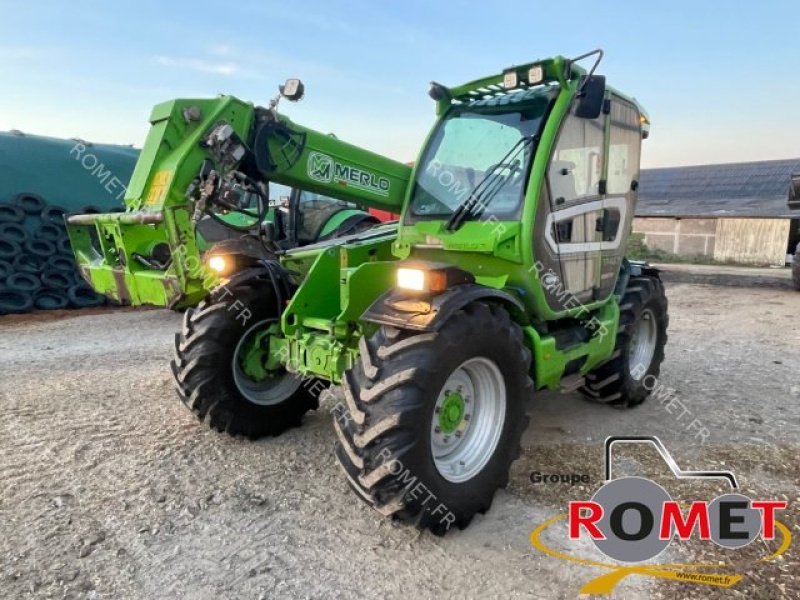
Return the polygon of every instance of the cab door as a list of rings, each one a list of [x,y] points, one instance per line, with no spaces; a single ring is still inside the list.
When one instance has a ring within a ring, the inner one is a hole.
[[[602,191],[606,152],[605,113],[594,119],[585,119],[570,113],[563,122],[548,170],[547,184],[543,190],[535,228],[535,249],[537,260],[545,267],[542,283],[547,293],[549,306],[555,311],[565,310],[567,300],[574,304],[576,298],[583,303],[591,301],[595,289],[600,285],[601,257],[597,221],[602,217],[604,208]]]
[[[550,308],[558,312],[575,306],[575,302],[588,303],[606,299],[613,291],[626,244],[635,205],[638,183],[640,142],[641,138],[638,112],[635,107],[609,94],[604,111],[595,119],[584,119],[569,113],[563,124],[548,169],[547,184],[543,190],[535,230],[535,249],[537,258],[550,278],[542,278]]]

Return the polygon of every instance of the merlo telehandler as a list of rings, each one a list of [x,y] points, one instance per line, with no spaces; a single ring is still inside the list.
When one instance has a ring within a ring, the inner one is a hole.
[[[641,142],[650,129],[647,115],[635,100],[606,85],[605,77],[595,74],[602,51],[570,59],[560,56],[531,62],[455,87],[431,83],[437,118],[409,176],[394,163],[297,125],[276,112],[254,110],[232,99],[195,133],[186,134],[185,106],[202,103],[178,101],[164,109],[162,131],[175,127],[174,157],[145,152],[137,168],[141,211],[167,197],[175,199],[174,211],[188,214],[239,185],[250,191],[271,180],[333,196],[345,189],[356,191],[365,205],[401,213],[400,224],[280,252],[277,259],[231,264],[219,287],[195,309],[188,310],[177,338],[172,368],[181,400],[201,419],[217,430],[253,437],[276,434],[299,424],[306,411],[318,407],[320,383],[341,385],[341,400],[334,406],[335,454],[352,489],[378,511],[439,534],[466,526],[476,513],[488,511],[496,490],[506,485],[527,423],[526,408],[539,389],[578,389],[591,400],[626,409],[644,401],[664,358],[668,321],[665,291],[656,269],[624,258],[637,196]],[[283,88],[287,98],[303,87],[294,79]],[[594,56],[589,72],[577,63]],[[221,101],[201,105],[208,112]]]

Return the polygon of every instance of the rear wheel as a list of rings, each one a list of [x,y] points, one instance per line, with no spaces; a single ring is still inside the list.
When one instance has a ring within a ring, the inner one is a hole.
[[[529,419],[525,414],[526,401],[533,396],[533,383],[529,375],[532,356],[523,343],[522,331],[501,307],[477,302],[458,312],[435,333],[416,333],[383,327],[370,341],[361,340],[359,364],[344,376],[345,402],[336,408],[334,426],[338,436],[336,455],[351,485],[358,495],[381,513],[442,535],[454,527],[465,528],[476,513],[489,510],[496,490],[508,484],[510,464],[519,456],[520,440]]]
[[[186,311],[182,330],[175,337],[175,356],[171,364],[179,395],[184,404],[202,421],[206,421],[213,429],[233,435],[243,435],[252,439],[270,435],[277,435],[289,428],[300,425],[302,417],[307,411],[318,407],[318,400],[311,391],[314,387],[303,381],[301,377],[288,373],[281,364],[269,358],[269,345],[272,334],[280,332],[272,293],[260,286],[242,286],[203,301],[197,308]]]
[[[642,403],[653,389],[653,379],[658,377],[664,357],[664,348],[667,340],[668,306],[663,284],[657,277],[647,276],[631,277],[620,304],[620,324],[613,353],[610,360],[587,374],[585,386],[580,390],[588,399],[622,408],[629,408]]]

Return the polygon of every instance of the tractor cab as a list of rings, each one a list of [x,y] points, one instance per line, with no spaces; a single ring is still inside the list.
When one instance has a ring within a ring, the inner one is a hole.
[[[379,221],[362,210],[355,203],[334,198],[310,191],[295,189],[289,201],[289,215],[286,233],[286,238],[294,244],[302,246],[335,237],[344,232],[353,233],[370,227]]]
[[[514,289],[527,309],[547,320],[568,315],[580,304],[591,307],[606,301],[615,289],[632,220],[638,186],[641,139],[647,135],[647,119],[636,101],[605,85],[605,79],[575,65],[592,54],[570,60],[560,57],[509,68],[505,73],[452,88],[432,83],[431,95],[437,102],[438,118],[414,171],[396,249],[401,258],[438,262],[447,261],[475,274],[478,284],[495,285],[502,277],[504,287]],[[545,273],[552,285],[542,285]],[[573,306],[564,304],[568,296]]]

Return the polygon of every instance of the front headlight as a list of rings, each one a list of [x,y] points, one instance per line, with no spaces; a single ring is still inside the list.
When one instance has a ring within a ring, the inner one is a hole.
[[[443,292],[456,285],[474,283],[475,279],[472,274],[456,267],[439,263],[421,263],[421,267],[399,267],[396,272],[396,288],[415,292],[435,294]]]
[[[420,269],[404,268],[398,268],[396,278],[397,287],[415,291],[426,291],[426,282],[425,271]]]
[[[206,259],[206,266],[210,270],[218,275],[223,276],[232,270],[233,260],[229,257],[222,255],[212,255]]]

